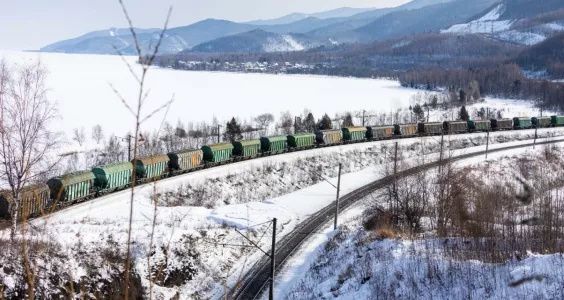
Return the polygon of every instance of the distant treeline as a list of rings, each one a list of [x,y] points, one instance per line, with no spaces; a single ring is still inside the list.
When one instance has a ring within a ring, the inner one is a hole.
[[[533,100],[539,107],[561,111],[564,111],[564,83],[553,82],[545,80],[541,81],[527,78],[522,70],[517,64],[513,63],[487,68],[460,70],[431,69],[421,70],[414,70],[403,73],[399,76],[401,85],[407,87],[433,89],[441,87],[458,90],[464,90],[476,83],[479,85],[481,95],[488,95],[505,98],[524,99]]]

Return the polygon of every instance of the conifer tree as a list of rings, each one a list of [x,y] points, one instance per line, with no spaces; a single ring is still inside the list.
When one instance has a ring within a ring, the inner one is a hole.
[[[459,113],[459,120],[462,120],[467,121],[471,118],[469,118],[469,114],[466,109],[465,106],[462,106]]]
[[[231,121],[226,124],[226,130],[224,134],[224,140],[231,142],[238,141],[236,140],[240,140],[243,138],[242,133],[241,127],[238,123],[234,117],[233,117]]]
[[[324,115],[320,121],[319,124],[319,129],[322,130],[329,130],[333,128],[331,119],[330,118],[327,114],[324,114]]]

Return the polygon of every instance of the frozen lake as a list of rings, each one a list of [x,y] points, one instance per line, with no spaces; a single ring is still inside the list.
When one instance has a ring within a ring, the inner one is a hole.
[[[147,86],[151,90],[144,113],[146,114],[164,103],[174,95],[175,100],[165,120],[174,124],[180,119],[183,123],[204,121],[211,122],[214,116],[223,122],[234,116],[243,119],[249,119],[259,114],[268,112],[274,114],[277,119],[281,112],[288,110],[293,114],[302,114],[305,108],[311,110],[318,119],[324,112],[332,116],[337,112],[356,111],[364,109],[386,112],[396,108],[408,106],[410,97],[418,91],[401,88],[398,82],[385,80],[278,75],[193,72],[154,68],[149,72]],[[49,71],[48,84],[50,91],[50,99],[56,100],[62,119],[56,126],[69,133],[75,127],[85,126],[88,136],[93,125],[101,124],[107,134],[113,133],[123,135],[134,126],[133,119],[129,113],[112,90],[110,84],[114,85],[117,89],[132,105],[136,101],[138,86],[120,56],[58,54],[52,53],[32,53],[0,51],[0,57],[12,63],[20,63],[40,58]],[[163,112],[142,125],[142,130],[151,131],[159,128],[164,116]],[[135,57],[126,57],[127,62],[134,63]]]

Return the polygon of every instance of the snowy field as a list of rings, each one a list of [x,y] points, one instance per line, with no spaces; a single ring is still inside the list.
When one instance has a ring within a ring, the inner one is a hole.
[[[160,106],[174,96],[175,101],[165,119],[173,124],[180,120],[184,123],[205,121],[210,123],[215,115],[221,122],[235,116],[244,120],[265,113],[272,113],[277,117],[281,111],[290,111],[293,115],[302,113],[305,108],[310,109],[317,115],[324,113],[332,115],[338,112],[363,109],[387,112],[400,107],[409,106],[409,98],[418,91],[402,88],[396,81],[308,76],[279,76],[275,75],[198,72],[190,72],[155,68],[149,72],[147,86],[150,90],[145,114]],[[133,127],[133,119],[112,90],[110,83],[132,104],[136,99],[138,87],[121,58],[116,56],[59,54],[53,53],[32,53],[0,51],[0,57],[14,63],[28,62],[40,58],[50,73],[47,85],[51,91],[50,98],[57,101],[62,119],[59,125],[64,132],[69,132],[74,128],[84,126],[88,133],[95,124],[100,124],[107,133],[124,134]],[[143,124],[142,131],[153,131],[160,127],[164,112]],[[125,60],[133,64],[136,57],[126,57]]]

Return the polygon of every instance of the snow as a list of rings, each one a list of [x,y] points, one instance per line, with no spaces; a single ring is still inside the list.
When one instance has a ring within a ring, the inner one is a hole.
[[[502,32],[496,35],[497,38],[504,41],[516,43],[529,46],[537,44],[544,41],[547,38],[544,36],[536,33],[528,32],[522,32],[514,30]]]
[[[306,218],[320,209],[335,202],[335,189],[328,183],[323,181],[311,186],[280,196],[244,203],[225,205],[213,209],[191,206],[159,206],[156,220],[155,237],[155,245],[168,244],[182,245],[184,236],[199,236],[201,228],[225,236],[222,241],[240,244],[236,239],[238,235],[231,230],[218,231],[217,227],[235,227],[244,231],[261,233],[268,225],[262,224],[275,217],[279,219],[279,239],[287,234]],[[79,246],[88,249],[93,249],[110,236],[121,245],[126,238],[131,191],[127,190],[83,203],[58,212],[43,219],[33,220],[34,227],[41,228],[46,221],[49,236],[62,243],[65,248],[74,249]],[[186,183],[194,184],[216,181],[224,182],[222,190],[234,188],[240,183],[236,180],[231,188],[227,184],[226,177],[243,178],[239,175],[265,164],[288,163],[317,156],[327,156],[348,151],[366,152],[376,146],[385,146],[392,147],[396,141],[386,141],[340,146],[293,153],[232,164],[159,181],[156,190],[161,193],[172,190]],[[137,188],[134,203],[133,228],[133,240],[137,248],[136,255],[143,263],[150,237],[154,208],[151,202],[154,187],[150,184]],[[381,177],[380,166],[371,166],[342,176],[341,180],[342,196]],[[419,146],[411,146],[423,142],[430,151],[438,151],[436,137],[403,139],[396,142],[401,146],[411,150],[408,155],[422,159],[427,162],[439,159],[437,154],[425,153],[421,158]],[[489,134],[491,139],[490,149],[528,143],[530,140],[505,143],[497,143],[499,139],[507,138],[516,139],[534,134],[534,130],[525,130],[517,132],[497,132]],[[231,254],[225,254],[220,246],[206,250],[203,254],[211,269],[232,258]],[[257,252],[239,260],[233,265],[234,274],[250,268],[262,255]],[[481,139],[487,134],[478,134],[465,134],[445,137],[445,143],[457,145],[459,140],[464,145],[468,138]],[[484,150],[486,146],[479,146],[454,151],[453,156]],[[198,280],[180,287],[181,291],[188,293],[197,288]],[[541,129],[538,134],[545,137],[548,132],[564,135],[564,131],[557,129]],[[73,274],[84,272],[73,260]],[[268,235],[260,241],[263,249],[268,249]],[[235,284],[236,278],[232,275],[227,279],[230,285]],[[337,179],[332,176],[326,179],[334,185]],[[219,296],[223,291],[215,289],[212,295]],[[136,265],[143,274],[144,265],[140,263]],[[171,292],[167,289],[158,290],[163,295]],[[497,154],[491,154],[489,159],[494,160],[498,158]],[[259,179],[251,179],[243,181],[251,184]],[[476,161],[484,160],[480,156]],[[349,164],[357,164],[351,160]],[[294,274],[301,272],[297,269]],[[562,138],[550,138],[556,140]]]
[[[503,31],[508,30],[515,20],[506,20],[498,21],[505,8],[505,4],[500,4],[481,18],[472,21],[468,23],[462,24],[458,24],[454,25],[447,29],[440,32],[445,33],[464,33],[468,34],[475,33],[491,33]]]
[[[147,82],[150,92],[143,115],[146,115],[174,96],[175,101],[165,118],[172,123],[181,120],[185,123],[190,122],[211,121],[215,115],[221,122],[235,116],[245,120],[266,112],[276,114],[288,110],[293,114],[301,114],[306,107],[317,114],[327,113],[331,115],[340,112],[362,108],[388,112],[392,109],[409,106],[409,98],[418,91],[400,87],[398,82],[387,80],[336,78],[316,76],[299,76],[221,73],[215,72],[190,72],[156,68],[149,71]],[[120,57],[97,55],[79,55],[48,53],[32,53],[1,51],[0,56],[14,63],[28,62],[40,58],[49,71],[49,75],[47,85],[50,89],[50,98],[58,102],[61,119],[56,126],[69,134],[73,128],[84,126],[88,133],[93,125],[100,124],[106,133],[122,135],[133,129],[133,118],[110,87],[111,83],[130,104],[137,98],[137,85]],[[160,127],[164,114],[163,110],[142,125],[142,131],[153,131]],[[124,57],[130,63],[134,63],[136,59],[132,57]]]
[[[295,40],[294,39],[291,35],[282,35],[282,38],[294,49],[291,51],[300,51],[305,49],[304,47]]]
[[[563,25],[556,23],[548,23],[544,25],[551,30],[560,31],[564,31],[564,25]]]
[[[406,239],[377,241],[364,245],[357,241],[364,239],[359,219],[364,210],[364,205],[361,201],[341,213],[339,233],[343,233],[344,240],[329,245],[329,240],[335,240],[336,231],[329,220],[316,235],[311,235],[278,272],[274,287],[276,299],[309,299],[315,295],[315,299],[374,299],[376,289],[393,290],[383,292],[402,298],[435,298],[446,299],[459,298],[469,295],[463,298],[513,299],[522,298],[553,299],[555,294],[562,293],[560,288],[563,276],[560,266],[564,263],[562,254],[544,255],[529,253],[523,261],[512,260],[499,264],[491,264],[473,260],[453,260],[440,251],[444,240],[422,239],[410,240]],[[487,161],[508,164],[516,157],[532,157],[542,152],[542,146],[536,149],[524,148],[494,153],[489,156]],[[363,268],[366,260],[371,260],[370,267],[372,274],[369,284],[358,282],[359,276],[367,276],[355,267]],[[508,283],[541,274],[542,280],[524,284],[516,288],[508,288]],[[485,163],[482,157],[474,157],[456,162],[457,168]],[[432,268],[444,279],[433,280],[431,274],[426,271]],[[347,267],[353,265],[352,276],[341,281],[343,274],[348,274]],[[261,299],[267,299],[266,292]]]
[[[503,12],[504,8],[505,8],[504,4],[500,4],[491,11],[489,12],[485,15],[477,20],[475,21],[493,21],[498,20]]]
[[[112,30],[109,31],[110,36],[113,36],[111,37],[115,36],[115,32]]]

